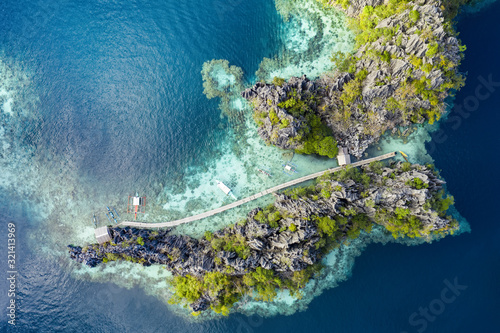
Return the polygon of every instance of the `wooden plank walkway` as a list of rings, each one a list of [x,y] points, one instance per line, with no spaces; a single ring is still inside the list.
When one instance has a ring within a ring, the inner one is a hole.
[[[343,166],[328,169],[324,171],[318,172],[278,185],[248,197],[218,208],[202,213],[177,220],[168,222],[152,223],[143,222],[125,221],[119,223],[119,225],[143,228],[153,228],[170,227],[202,219],[225,211],[239,206],[269,194],[306,181],[314,179],[326,173],[333,173],[344,168]],[[356,167],[370,163],[375,161],[379,161],[394,157],[397,152],[393,152],[379,156],[360,161],[350,164],[351,167]]]

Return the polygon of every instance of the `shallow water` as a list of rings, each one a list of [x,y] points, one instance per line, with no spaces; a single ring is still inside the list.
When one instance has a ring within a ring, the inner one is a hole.
[[[285,45],[301,61],[267,62],[268,75],[297,75],[305,71],[311,78],[326,69],[329,50],[350,48],[350,39],[343,25],[326,37],[338,34],[342,44],[314,38],[319,30],[328,31],[308,12],[283,22],[272,1],[224,2],[215,0],[202,3],[187,1],[107,3],[66,1],[54,6],[35,1],[22,5],[10,0],[2,3],[0,17],[0,85],[1,123],[0,198],[2,226],[11,221],[16,222],[18,242],[18,324],[14,331],[161,331],[167,327],[177,332],[199,330],[208,332],[297,331],[417,331],[409,322],[410,315],[439,296],[444,279],[457,279],[469,287],[426,328],[428,332],[492,331],[494,309],[500,309],[498,281],[499,249],[494,240],[500,233],[493,210],[498,177],[491,169],[498,141],[494,137],[499,95],[494,93],[456,129],[455,123],[441,124],[447,140],[436,136],[427,146],[430,156],[424,151],[424,141],[430,137],[421,128],[405,147],[402,140],[382,140],[379,151],[375,146],[369,153],[373,155],[401,147],[415,161],[426,162],[433,159],[448,183],[448,189],[455,197],[457,207],[472,225],[472,232],[428,245],[409,247],[398,244],[370,245],[351,267],[364,244],[352,244],[326,259],[336,270],[320,281],[313,281],[303,302],[292,302],[285,294],[279,307],[264,307],[266,313],[292,313],[297,306],[308,310],[286,317],[261,318],[238,315],[194,323],[174,314],[179,310],[165,305],[165,279],[168,273],[160,269],[115,264],[93,270],[70,263],[64,252],[66,244],[93,241],[92,212],[105,224],[105,205],[113,205],[125,217],[126,195],[138,191],[148,196],[146,221],[165,221],[201,212],[231,201],[214,186],[217,177],[230,185],[239,198],[290,179],[279,170],[287,155],[260,142],[250,119],[222,117],[218,99],[208,100],[203,94],[201,67],[207,60],[225,59],[245,72],[245,84],[252,82],[263,58],[283,54]],[[499,54],[493,34],[477,39],[479,31],[493,31],[500,8],[496,3],[485,11],[463,17],[459,29],[468,50],[462,69],[469,72],[468,85],[457,95],[457,105],[474,92],[480,75],[500,79],[498,68],[492,66]],[[186,225],[175,231],[197,236],[233,222],[254,206],[267,204],[268,197],[230,213]],[[318,171],[336,162],[297,155],[293,160],[300,170]],[[263,179],[254,171],[258,167],[268,167],[276,177]],[[342,281],[339,285],[309,303],[312,297]],[[229,105],[241,111],[240,99],[233,99]],[[252,311],[261,306],[254,302],[241,310]],[[1,312],[1,326],[7,327],[5,312]],[[312,41],[306,48],[303,36],[310,36]],[[4,291],[4,270],[0,270],[1,286]],[[2,310],[9,299],[1,297]],[[6,258],[0,258],[0,264],[6,268]],[[1,232],[2,245],[7,237]]]

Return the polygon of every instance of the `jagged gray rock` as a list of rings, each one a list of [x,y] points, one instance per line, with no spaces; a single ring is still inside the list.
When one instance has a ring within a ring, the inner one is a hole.
[[[256,220],[263,209],[258,208],[249,212],[245,223],[215,232],[213,237],[221,239],[241,238],[249,249],[246,257],[240,257],[235,251],[215,250],[213,243],[204,238],[198,240],[188,236],[170,235],[168,231],[151,231],[132,228],[109,228],[113,242],[103,245],[94,244],[85,248],[70,246],[71,257],[77,261],[93,267],[106,260],[125,259],[135,261],[147,266],[153,264],[163,264],[175,274],[200,276],[213,271],[225,272],[229,266],[233,269],[230,274],[241,275],[260,266],[280,272],[292,272],[316,263],[320,257],[315,244],[320,240],[321,236],[315,217],[351,216],[350,211],[365,213],[373,218],[376,212],[375,206],[389,213],[395,212],[397,208],[407,209],[409,214],[418,217],[427,232],[443,229],[453,223],[450,219],[438,214],[427,206],[435,194],[442,190],[444,182],[431,169],[416,164],[409,170],[403,171],[401,162],[389,167],[382,168],[380,172],[372,171],[370,166],[362,167],[370,182],[369,187],[351,179],[339,180],[330,179],[326,186],[332,190],[328,197],[309,195],[304,195],[297,197],[284,193],[274,194],[275,200],[274,207],[282,214],[278,227],[273,228],[268,224]],[[417,178],[419,182],[419,189],[412,185]],[[143,245],[137,243],[138,236],[142,238]],[[349,228],[347,224],[342,232],[346,234]],[[291,224],[295,226],[292,232]]]
[[[353,155],[360,158],[368,147],[379,139],[381,134],[399,127],[424,122],[427,116],[422,110],[432,112],[444,112],[443,101],[448,95],[449,88],[442,87],[451,81],[450,72],[457,72],[456,65],[460,63],[461,55],[459,42],[445,26],[440,0],[422,0],[408,3],[408,8],[378,22],[377,29],[395,29],[390,40],[383,36],[376,40],[368,42],[360,47],[354,55],[356,74],[366,70],[368,76],[362,81],[361,94],[348,106],[340,98],[345,84],[356,78],[352,73],[337,72],[313,81],[308,80],[305,76],[292,78],[280,86],[258,82],[255,86],[244,91],[241,96],[253,103],[256,114],[265,117],[257,133],[265,141],[284,149],[303,150],[303,134],[311,130],[303,117],[289,114],[286,109],[278,107],[279,103],[285,101],[292,92],[299,98],[306,100],[313,94],[318,100],[314,111],[330,128],[335,139]],[[384,0],[352,0],[344,11],[351,17],[357,17],[365,6],[377,6],[383,4]],[[438,92],[433,101],[407,88],[408,82],[426,79],[427,89]],[[456,66],[452,68],[430,68],[423,67],[444,62]],[[411,10],[418,11],[420,18],[414,22],[409,19]],[[269,118],[270,109],[277,113],[279,122],[272,122]],[[434,54],[428,52],[431,45],[438,45],[438,51]],[[374,56],[373,52],[377,52],[385,57]]]

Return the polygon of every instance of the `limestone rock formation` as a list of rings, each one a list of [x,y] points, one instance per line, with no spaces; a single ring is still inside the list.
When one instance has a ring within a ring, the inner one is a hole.
[[[113,260],[127,260],[147,266],[154,264],[163,265],[175,275],[202,277],[209,272],[219,272],[233,276],[242,276],[260,267],[283,276],[289,276],[319,262],[330,244],[340,244],[347,238],[356,238],[361,230],[369,230],[372,223],[382,224],[396,237],[402,236],[431,238],[445,235],[458,227],[456,221],[445,214],[449,204],[443,204],[442,192],[444,181],[440,179],[435,171],[425,166],[396,163],[389,167],[384,167],[380,164],[367,166],[360,172],[356,169],[345,170],[337,175],[321,179],[317,184],[305,189],[295,189],[275,194],[275,204],[264,209],[257,208],[249,212],[245,221],[198,239],[187,236],[174,235],[168,230],[154,231],[131,228],[110,227],[111,242],[86,246],[68,246],[71,258],[92,267]],[[190,306],[195,311],[205,310],[210,304],[210,295],[205,295]]]
[[[299,150],[303,147],[305,134],[311,130],[311,125],[306,122],[304,112],[289,113],[293,107],[283,102],[292,99],[299,100],[309,108],[306,112],[313,112],[332,130],[333,136],[340,145],[348,148],[350,154],[361,157],[364,151],[384,133],[400,126],[408,126],[414,123],[432,122],[440,117],[445,111],[444,99],[448,96],[450,89],[460,88],[463,79],[458,73],[457,69],[462,57],[461,45],[444,18],[440,0],[421,0],[408,3],[404,10],[380,20],[371,33],[380,37],[370,37],[350,59],[349,73],[338,71],[313,81],[308,80],[305,76],[300,78],[294,77],[280,85],[259,83],[241,93],[243,97],[252,103],[259,126],[258,133],[265,141],[281,148]],[[382,0],[358,0],[350,1],[345,13],[357,20],[366,6],[376,6],[385,4]],[[344,91],[347,84],[349,92]]]

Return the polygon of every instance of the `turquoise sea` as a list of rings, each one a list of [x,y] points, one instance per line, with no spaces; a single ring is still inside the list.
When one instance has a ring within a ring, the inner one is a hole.
[[[147,196],[147,214],[139,218],[148,222],[167,221],[206,211],[232,201],[216,188],[215,179],[222,179],[241,198],[289,179],[280,169],[287,157],[282,151],[265,145],[257,136],[247,105],[238,97],[239,90],[260,79],[307,74],[311,79],[332,68],[328,58],[333,51],[351,51],[354,42],[341,13],[323,10],[315,1],[254,0],[158,1],[75,1],[5,0],[0,3],[0,242],[0,332],[441,332],[498,332],[496,316],[500,309],[500,229],[496,210],[500,178],[497,172],[499,137],[500,74],[499,3],[495,2],[479,10],[468,10],[461,14],[457,28],[468,51],[460,69],[468,74],[467,84],[450,103],[450,115],[432,130],[420,128],[407,144],[396,138],[385,138],[369,151],[371,156],[396,149],[408,152],[413,162],[435,162],[455,199],[455,206],[469,224],[472,232],[417,246],[389,243],[381,233],[372,235],[373,243],[367,246],[361,240],[333,253],[325,260],[327,275],[321,280],[311,282],[301,302],[282,294],[275,304],[254,303],[241,305],[239,311],[227,317],[190,318],[184,310],[167,304],[166,270],[123,263],[92,269],[70,262],[65,245],[94,242],[92,217],[95,213],[101,225],[109,224],[105,216],[106,206],[114,206],[125,220],[128,195],[138,192]],[[271,198],[264,198],[228,213],[180,227],[175,232],[198,236],[237,221],[252,207],[270,202]],[[9,222],[15,226],[16,326],[8,324],[10,276],[7,239]],[[335,161],[307,156],[293,157],[302,175],[336,165]],[[226,97],[207,99],[202,82],[209,76],[218,80],[220,85],[211,87]],[[224,59],[245,73],[239,81],[219,64],[211,60]],[[271,179],[261,178],[255,169],[265,167],[277,175]],[[488,97],[476,98],[478,89],[486,89]],[[201,76],[204,63],[208,76]]]

